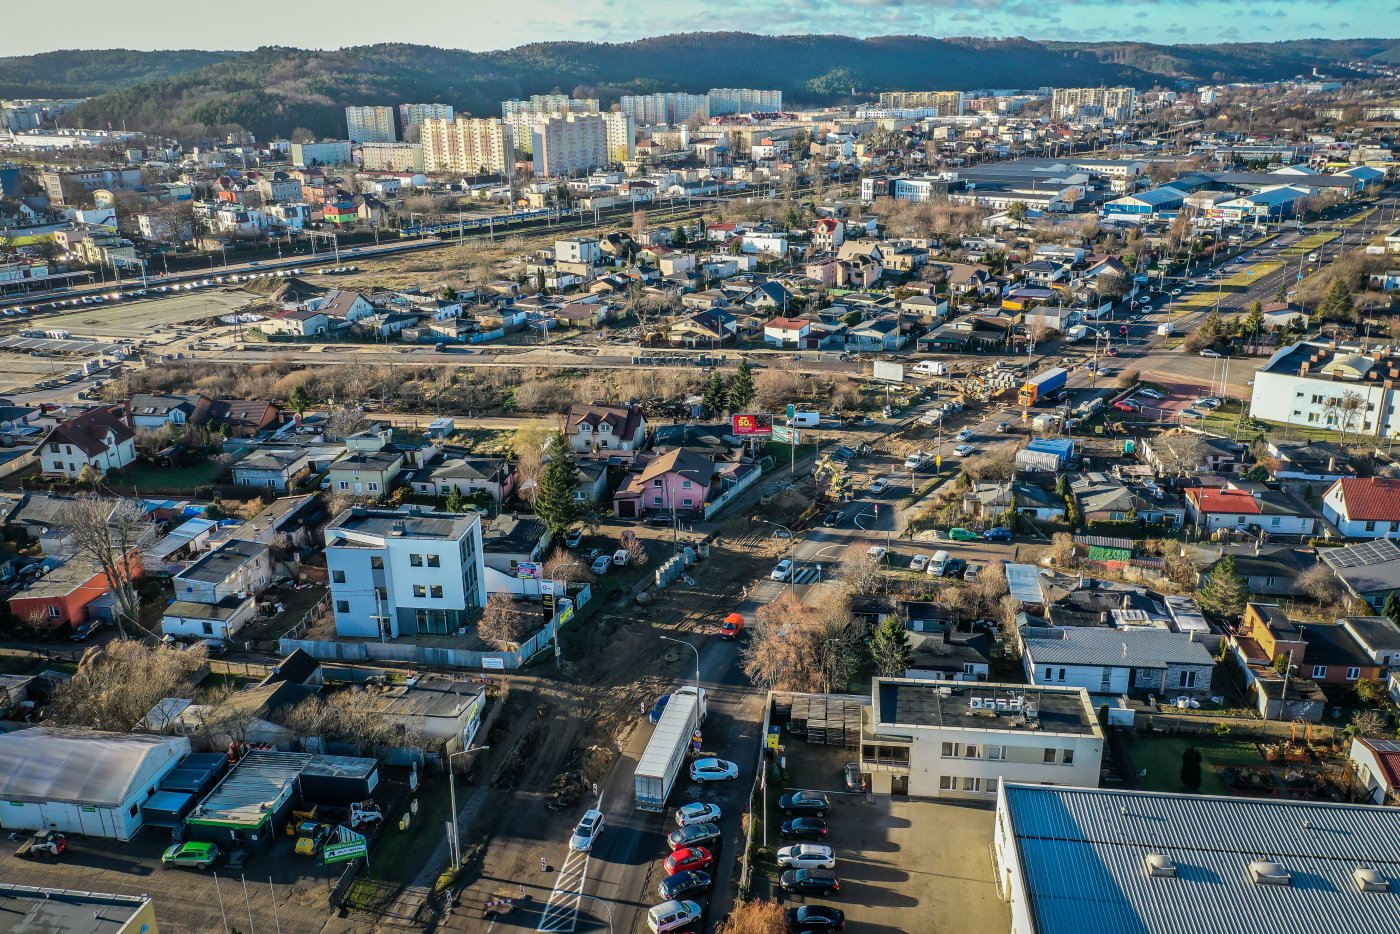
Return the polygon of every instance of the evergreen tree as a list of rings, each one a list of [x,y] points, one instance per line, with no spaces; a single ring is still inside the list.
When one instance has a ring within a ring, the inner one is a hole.
[[[888,616],[879,625],[871,638],[870,649],[873,663],[878,674],[884,677],[896,677],[903,676],[908,668],[912,655],[907,632],[903,621],[896,616]]]
[[[753,401],[755,396],[754,378],[750,367],[746,359],[741,359],[728,390],[728,400],[730,411],[736,413],[746,411]]]
[[[445,508],[447,512],[460,514],[466,511],[466,500],[458,488],[454,486],[446,497]]]
[[[1334,279],[1319,307],[1319,313],[1324,319],[1339,320],[1349,320],[1353,309],[1353,301],[1351,292],[1345,281],[1339,278]]]
[[[581,505],[573,498],[579,482],[579,471],[566,437],[562,431],[556,431],[549,437],[544,450],[545,463],[537,483],[534,506],[536,514],[555,539],[561,537],[581,515]]]
[[[1227,554],[1217,564],[1198,591],[1196,600],[1200,606],[1220,617],[1229,618],[1238,617],[1243,611],[1248,600],[1248,589],[1247,584],[1237,571],[1233,557]]]
[[[672,245],[678,248],[683,247],[687,244],[687,235],[685,226],[682,222],[675,230],[672,239]]]
[[[1386,598],[1383,610],[1383,615],[1395,622],[1400,623],[1400,595],[1392,591]]]
[[[311,401],[307,392],[303,385],[297,385],[292,390],[289,397],[289,404],[291,408],[299,417],[303,416],[305,412],[311,405]]]
[[[1193,746],[1183,751],[1180,773],[1181,786],[1188,792],[1194,793],[1199,791],[1202,783],[1202,754]]]
[[[1056,483],[1056,491],[1062,498],[1068,498],[1071,493],[1071,485],[1067,474],[1059,473]]]
[[[709,413],[716,415],[724,412],[727,399],[727,394],[724,382],[718,370],[712,370],[702,400],[702,404]]]
[[[1245,336],[1252,342],[1256,340],[1264,322],[1262,302],[1256,300],[1250,307],[1242,322],[1242,330]]]

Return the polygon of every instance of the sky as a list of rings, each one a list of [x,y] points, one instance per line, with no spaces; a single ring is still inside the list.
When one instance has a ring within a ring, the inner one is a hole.
[[[401,7],[378,0],[340,0],[335,4],[293,3],[273,8],[256,5],[220,13],[186,0],[133,0],[115,5],[127,12],[113,16],[113,0],[63,0],[60,18],[49,5],[26,0],[0,0],[0,55],[22,55],[62,48],[247,49],[267,45],[331,48],[395,41],[477,50],[505,48],[536,41],[574,40],[619,41],[679,32],[726,30],[782,34],[1005,36],[1082,41],[1125,39],[1163,43],[1400,36],[1400,0],[1012,0],[532,0],[506,4],[493,0],[419,0]]]

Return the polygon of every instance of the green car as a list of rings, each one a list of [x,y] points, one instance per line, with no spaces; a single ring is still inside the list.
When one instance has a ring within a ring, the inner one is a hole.
[[[161,862],[164,867],[179,866],[192,866],[201,870],[207,869],[220,857],[220,850],[215,844],[204,842],[187,842],[169,847],[162,855]]]
[[[956,527],[950,529],[948,535],[951,540],[962,542],[975,542],[979,540],[979,536],[975,533],[964,528]]]

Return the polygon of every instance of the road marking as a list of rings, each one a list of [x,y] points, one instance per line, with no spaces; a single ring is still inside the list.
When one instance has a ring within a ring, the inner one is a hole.
[[[568,934],[576,929],[583,887],[586,882],[589,857],[589,853],[570,850],[562,866],[557,869],[558,876],[553,890],[543,909],[537,932],[552,932],[556,934]]]

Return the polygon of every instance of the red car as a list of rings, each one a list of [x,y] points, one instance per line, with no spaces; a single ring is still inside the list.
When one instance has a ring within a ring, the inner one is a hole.
[[[1114,403],[1114,408],[1127,412],[1133,412],[1138,411],[1141,407],[1139,404],[1130,400],[1122,400]]]
[[[685,871],[708,869],[714,863],[714,858],[711,852],[703,847],[686,847],[672,852],[665,862],[666,874],[670,876]]]
[[[1105,350],[1105,354],[1110,357],[1115,357],[1119,355],[1117,348],[1109,347]]]

